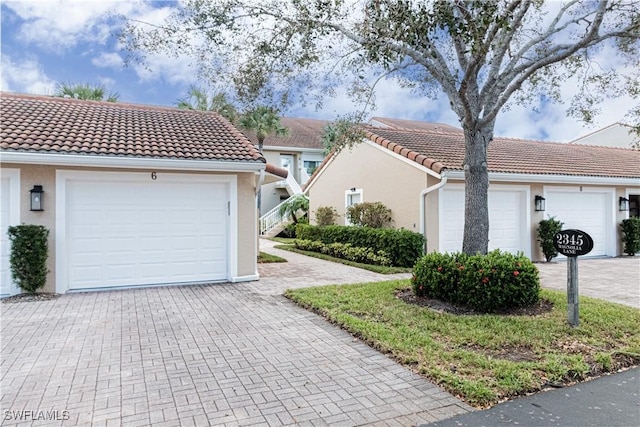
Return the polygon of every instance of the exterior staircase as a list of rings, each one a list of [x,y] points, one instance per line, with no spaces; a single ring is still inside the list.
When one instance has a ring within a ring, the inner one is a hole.
[[[304,194],[303,190],[293,176],[289,174],[285,182],[287,190],[291,196],[260,217],[259,222],[260,236],[269,237],[273,237],[280,233],[285,227],[293,221],[290,215],[281,215],[280,210],[283,205],[299,195]]]

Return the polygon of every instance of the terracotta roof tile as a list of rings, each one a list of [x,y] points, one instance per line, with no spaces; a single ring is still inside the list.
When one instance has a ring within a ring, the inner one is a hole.
[[[488,146],[488,166],[490,172],[530,174],[546,174],[607,177],[640,178],[640,151],[630,149],[548,142],[496,137]],[[432,130],[400,129],[383,128],[368,126],[366,130],[366,137],[378,144],[402,155],[439,173],[442,169],[463,170],[464,152],[464,137],[461,132],[448,132]]]
[[[289,129],[289,136],[267,136],[264,142],[264,147],[285,147],[315,149],[324,149],[322,142],[322,136],[324,133],[324,127],[330,122],[323,120],[300,118],[281,117],[281,124],[285,127]],[[249,131],[242,131],[256,146],[258,143],[256,136]]]
[[[264,159],[247,138],[225,119],[216,113],[119,103],[84,101],[52,97],[24,95],[3,92],[0,96],[0,150],[9,151],[63,153],[103,156],[122,156],[248,162],[265,163]]]

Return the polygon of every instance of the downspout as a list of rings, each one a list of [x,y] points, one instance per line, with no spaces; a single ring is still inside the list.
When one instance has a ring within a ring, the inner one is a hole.
[[[426,195],[433,191],[437,190],[446,185],[448,177],[447,177],[446,171],[441,174],[441,181],[437,184],[426,188],[421,191],[420,196],[420,210],[419,214],[420,220],[420,233],[424,236],[425,246],[424,250],[426,251],[427,239],[425,226],[426,218],[426,204],[425,199]]]

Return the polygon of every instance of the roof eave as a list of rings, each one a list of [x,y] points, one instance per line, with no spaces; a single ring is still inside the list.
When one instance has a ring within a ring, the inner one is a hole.
[[[78,166],[108,168],[127,168],[136,169],[143,168],[147,169],[152,168],[168,170],[212,171],[225,172],[251,172],[266,169],[266,164],[262,161],[228,161],[196,159],[148,158],[139,157],[82,155],[51,153],[7,151],[2,150],[0,154],[1,163],[32,164],[63,166]]]
[[[579,175],[540,174],[515,173],[497,172],[489,172],[489,180],[497,182],[514,182],[537,183],[571,184],[584,185],[588,184],[595,185],[610,185],[633,186],[640,186],[640,178],[636,177],[611,177],[601,176]],[[456,170],[448,170],[447,175],[449,179],[460,180],[464,180],[464,171]]]

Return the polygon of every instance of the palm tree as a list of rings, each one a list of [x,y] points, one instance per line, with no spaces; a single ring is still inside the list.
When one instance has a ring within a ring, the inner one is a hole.
[[[265,106],[259,106],[247,112],[240,117],[239,126],[248,131],[255,132],[258,142],[258,149],[262,152],[265,138],[270,135],[281,136],[285,136],[289,134],[289,130],[281,124],[279,112],[271,107]]]
[[[75,99],[100,101],[105,100],[105,88],[101,85],[92,86],[86,83],[75,84],[73,83],[59,83],[56,88],[55,97],[67,97]],[[106,101],[111,102],[117,102],[119,95],[117,92],[112,92],[107,97]]]
[[[236,107],[228,101],[226,94],[223,92],[215,92],[211,98],[203,88],[192,85],[189,89],[187,96],[178,100],[178,108],[202,111],[215,111],[232,122],[236,121],[238,117],[238,113]]]
[[[297,224],[299,220],[297,216],[300,211],[304,212],[302,216],[307,215],[309,208],[309,200],[303,193],[297,196],[292,198],[281,206],[279,210],[280,215],[284,217],[291,216],[294,224]]]
[[[240,118],[239,123],[240,127],[248,131],[255,132],[258,142],[258,148],[261,153],[263,151],[264,141],[268,135],[285,136],[289,134],[289,130],[282,125],[278,111],[269,106],[259,106],[251,110],[244,113]],[[258,191],[258,205],[259,217],[261,214],[261,188]]]

